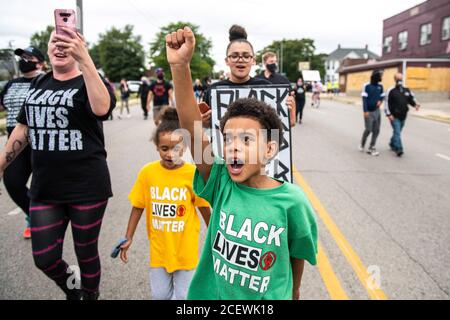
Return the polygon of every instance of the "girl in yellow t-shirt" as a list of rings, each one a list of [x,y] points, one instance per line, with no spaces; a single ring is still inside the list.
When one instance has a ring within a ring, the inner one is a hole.
[[[195,166],[180,160],[186,148],[182,140],[182,135],[175,132],[180,126],[176,109],[168,107],[161,117],[161,122],[158,127],[153,138],[160,156],[161,160],[147,164],[141,170],[129,196],[132,208],[126,234],[127,242],[121,246],[120,258],[123,262],[128,263],[127,251],[130,247],[137,226],[143,212],[146,211],[147,229],[150,245],[150,286],[152,298],[156,300],[186,299],[188,288],[195,269],[198,263],[200,220],[195,208],[197,207],[208,226],[210,214],[210,210],[208,202],[194,194],[192,182],[195,172]]]

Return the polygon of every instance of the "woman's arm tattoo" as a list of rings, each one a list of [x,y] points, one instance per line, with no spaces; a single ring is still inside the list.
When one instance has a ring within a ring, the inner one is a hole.
[[[5,156],[7,164],[11,163],[18,155],[23,149],[28,141],[28,129],[24,131],[24,135],[23,140],[18,139],[13,142],[12,146],[11,151],[6,151]]]

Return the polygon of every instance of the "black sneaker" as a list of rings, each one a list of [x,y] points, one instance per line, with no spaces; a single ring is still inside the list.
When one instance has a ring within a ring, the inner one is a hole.
[[[400,157],[405,153],[401,150],[400,150],[396,151],[397,158],[398,157]]]
[[[66,294],[66,300],[81,300],[82,296],[82,290],[80,289],[71,289],[73,290],[68,290],[68,292]]]
[[[91,292],[83,291],[82,294],[82,300],[98,300],[99,296],[99,292]]]

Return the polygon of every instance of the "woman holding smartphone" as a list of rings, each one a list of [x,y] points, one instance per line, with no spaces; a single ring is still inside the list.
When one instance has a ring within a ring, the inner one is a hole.
[[[109,171],[107,166],[102,121],[107,119],[115,105],[115,97],[97,71],[87,49],[83,36],[68,28],[60,28],[70,36],[52,33],[48,47],[48,53],[53,71],[32,81],[23,107],[18,117],[18,124],[11,134],[5,148],[0,154],[0,178],[6,168],[29,143],[32,150],[32,164],[33,176],[29,194],[31,202],[30,207],[32,248],[35,265],[61,288],[68,299],[80,299],[93,300],[98,299],[101,270],[98,249],[98,240],[103,216],[108,200],[112,195]],[[68,265],[62,258],[64,236],[70,220],[76,254],[81,272],[81,286],[68,286]]]

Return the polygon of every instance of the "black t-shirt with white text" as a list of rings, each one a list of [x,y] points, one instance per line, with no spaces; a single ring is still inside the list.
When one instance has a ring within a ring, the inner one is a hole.
[[[30,199],[51,203],[75,203],[107,199],[112,196],[110,176],[107,164],[102,121],[107,119],[115,106],[116,100],[109,87],[105,84],[110,96],[110,109],[106,115],[99,117],[94,114],[91,108],[84,79],[82,75],[66,81],[59,81],[50,73],[44,76],[39,77],[32,82],[23,107],[16,121],[29,127],[29,142],[32,149],[32,160],[33,176],[29,193]]]
[[[160,106],[169,105],[169,90],[173,88],[171,84],[167,81],[163,79],[163,82],[155,81],[150,85],[150,90],[153,94],[153,106]]]
[[[8,135],[10,135],[17,124],[17,118],[23,105],[28,91],[33,78],[20,77],[9,81],[0,93],[0,104],[4,106],[7,111],[6,124]]]

